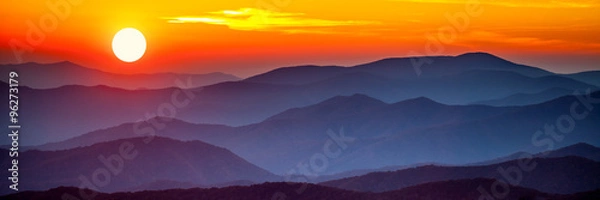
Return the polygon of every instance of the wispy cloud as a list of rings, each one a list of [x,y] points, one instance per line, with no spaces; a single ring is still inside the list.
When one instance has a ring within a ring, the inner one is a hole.
[[[376,21],[350,20],[331,20],[306,17],[305,13],[293,13],[279,12],[250,8],[243,8],[236,10],[226,10],[206,13],[206,15],[198,16],[164,17],[168,23],[200,23],[216,25],[223,25],[227,26],[231,29],[237,30],[278,31],[290,33],[335,33],[331,31],[315,30],[314,29],[346,26],[359,26],[381,24]]]
[[[521,0],[479,0],[478,2],[485,5],[490,5],[508,7],[520,7],[543,8],[583,8],[600,7],[600,0],[529,0],[525,1]],[[425,3],[448,4],[464,4],[468,2],[468,0],[389,0],[391,1],[402,2]]]
[[[489,31],[485,31],[473,31],[466,33],[464,41],[458,42],[466,46],[477,43],[500,44],[508,45],[512,47],[531,48],[558,49],[578,51],[585,50],[593,50],[598,53],[596,49],[600,48],[600,43],[594,42],[588,42],[578,41],[556,38],[549,38],[530,36],[517,36]]]
[[[469,39],[467,40],[476,41],[492,42],[501,43],[511,43],[517,45],[526,45],[530,46],[535,45],[552,45],[564,43],[566,41],[555,39],[544,39],[536,37],[523,37],[509,36],[504,34],[488,31],[472,31],[467,34]]]

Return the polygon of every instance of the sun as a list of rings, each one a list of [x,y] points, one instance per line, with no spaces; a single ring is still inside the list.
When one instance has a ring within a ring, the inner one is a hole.
[[[117,58],[125,62],[134,62],[140,59],[144,54],[146,50],[146,41],[144,36],[141,32],[136,29],[132,28],[124,28],[116,33],[112,41],[112,49]]]

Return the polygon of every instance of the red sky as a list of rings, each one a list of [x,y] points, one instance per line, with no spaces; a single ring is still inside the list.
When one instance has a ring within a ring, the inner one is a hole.
[[[75,0],[7,0],[0,9],[2,31],[0,33],[0,63],[71,61],[88,67],[116,73],[143,73],[164,72],[203,73],[219,71],[244,77],[284,66],[308,64],[331,65],[353,65],[388,57],[401,57],[409,55],[455,55],[467,52],[485,51],[513,61],[563,73],[600,69],[600,0],[567,1],[563,0],[534,0],[528,1],[506,0],[488,1],[462,0],[374,0],[370,1],[296,0],[167,1],[115,0],[96,1]],[[132,27],[141,31],[147,39],[147,51],[141,59],[132,63],[125,63],[117,59],[111,48],[111,41],[116,32],[126,27]]]

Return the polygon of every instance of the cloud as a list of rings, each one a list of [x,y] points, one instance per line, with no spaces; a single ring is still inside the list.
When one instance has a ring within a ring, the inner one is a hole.
[[[250,8],[244,8],[236,10],[227,10],[212,12],[208,12],[207,15],[199,16],[165,17],[168,23],[200,23],[216,25],[224,25],[232,29],[237,30],[278,31],[290,33],[303,33],[307,32],[326,33],[321,30],[314,30],[312,29],[346,26],[359,26],[379,24],[379,22],[373,21],[349,20],[331,20],[311,18],[306,17],[304,13],[290,13],[280,12]],[[327,33],[332,33],[328,30]]]
[[[579,51],[587,51],[591,50],[598,53],[597,49],[600,48],[600,43],[594,42],[587,42],[556,38],[548,38],[529,36],[518,36],[490,31],[472,31],[467,33],[464,38],[460,43],[465,46],[469,46],[475,43],[498,44],[510,45],[513,48],[525,48],[523,49],[532,48],[557,49]]]
[[[481,41],[501,43],[511,43],[515,45],[530,45],[528,46],[535,45],[539,46],[542,45],[554,45],[559,44],[566,43],[566,41],[555,39],[544,39],[536,37],[517,37],[493,32],[489,31],[473,31],[467,34],[470,41]]]
[[[519,7],[542,8],[583,8],[600,7],[600,0],[525,0],[527,1],[519,0],[474,0],[484,5],[488,5],[508,7]],[[465,4],[471,0],[389,0],[391,1],[402,2],[425,3],[448,4]]]

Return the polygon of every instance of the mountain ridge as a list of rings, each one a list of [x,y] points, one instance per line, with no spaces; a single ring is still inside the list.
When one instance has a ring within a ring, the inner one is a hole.
[[[343,134],[357,139],[357,143],[350,145],[339,158],[331,161],[330,173],[395,165],[408,165],[416,163],[432,162],[451,164],[467,164],[496,158],[518,151],[535,149],[531,144],[531,135],[540,127],[568,111],[572,102],[577,101],[577,97],[567,96],[541,104],[518,107],[500,107],[473,105],[455,105],[433,104],[440,106],[414,106],[408,101],[396,104],[385,104],[362,95],[331,97],[335,100],[370,99],[376,103],[375,107],[363,109],[348,107],[348,109],[322,111],[321,109],[297,108],[282,112],[282,115],[254,124],[236,127],[190,123],[173,120],[173,125],[166,124],[166,128],[155,133],[159,136],[173,137],[180,140],[201,140],[214,145],[226,147],[246,159],[264,168],[279,174],[284,173],[299,161],[309,158],[316,152],[322,151],[322,144],[330,139],[329,134]],[[594,131],[598,125],[595,121],[600,110],[594,110],[585,120],[577,122],[579,126],[561,144],[566,146],[577,142],[588,141],[595,145],[599,142]],[[115,128],[91,133],[85,136],[86,140],[56,144],[58,146],[88,145],[100,139],[113,139],[134,135],[132,122]],[[528,120],[529,126],[514,126]],[[270,157],[261,156],[271,152],[279,153]],[[153,126],[148,122],[143,122],[142,127]],[[470,153],[470,157],[463,157],[463,153]],[[412,101],[430,101],[418,98]],[[600,93],[593,93],[594,99]],[[98,137],[104,134],[111,137]],[[355,168],[343,168],[350,165]],[[373,157],[374,152],[379,156]]]
[[[96,192],[88,189],[82,189],[71,187],[59,187],[44,191],[27,191],[6,196],[4,198],[37,200],[42,199],[59,199],[65,197],[78,197],[81,192],[88,194],[95,194],[94,198],[100,200],[129,199],[133,200],[140,199],[180,199],[184,200],[199,199],[213,200],[226,199],[275,199],[279,197],[288,199],[309,200],[324,198],[334,200],[361,199],[395,200],[399,199],[406,200],[439,199],[453,200],[474,199],[486,197],[476,190],[478,186],[490,188],[495,180],[489,179],[466,179],[460,180],[433,182],[394,191],[382,193],[363,193],[332,188],[313,184],[291,183],[273,182],[247,186],[237,186],[221,188],[202,189],[198,188],[184,189],[174,189],[155,191],[127,192],[113,193],[109,194]],[[570,195],[559,195],[543,193],[532,189],[516,186],[508,185],[509,192],[505,199],[531,200],[536,199],[563,200],[585,200],[597,198],[600,194],[600,190],[589,191]]]
[[[327,186],[356,191],[375,192],[384,192],[408,187],[429,182],[444,181],[460,179],[479,178],[489,178],[507,181],[505,176],[496,170],[500,168],[506,170],[512,166],[520,166],[518,160],[513,160],[502,163],[483,166],[477,166],[465,167],[461,166],[451,167],[442,167],[430,165],[390,172],[375,172],[360,176],[347,178],[321,183],[320,184]],[[528,163],[536,163],[534,169],[529,171],[520,171],[524,174],[521,179],[510,179],[522,186],[550,193],[569,194],[600,189],[600,180],[594,178],[600,176],[600,171],[596,170],[600,167],[600,162],[596,162],[585,158],[569,156],[571,157],[547,158],[534,158],[528,161]],[[557,171],[561,172],[561,176],[547,176]],[[572,168],[573,164],[579,167],[576,170]],[[568,183],[570,184],[558,185],[553,183]]]
[[[20,153],[19,160],[19,181],[21,190],[42,190],[62,186],[79,186],[84,183],[82,177],[92,181],[87,187],[94,186],[101,191],[118,191],[161,180],[167,180],[181,182],[188,182],[199,185],[209,185],[230,182],[240,180],[251,180],[255,182],[273,181],[280,178],[234,154],[230,150],[200,141],[180,141],[168,138],[156,137],[136,137],[98,143],[85,147],[79,147],[67,150],[49,151],[30,150]],[[97,181],[98,171],[107,171],[104,175],[110,183],[106,184]],[[2,159],[2,166],[9,166],[10,158]],[[7,188],[3,188],[1,193],[6,193]],[[1,172],[8,177],[8,171]]]
[[[191,88],[215,84],[220,82],[241,80],[240,78],[232,75],[219,72],[215,72],[202,74],[167,73],[151,73],[121,74],[103,71],[95,68],[90,68],[68,61],[60,61],[62,62],[44,63],[37,63],[33,62],[18,64],[6,64],[0,65],[0,72],[7,73],[12,70],[16,70],[19,73],[22,84],[37,89],[47,89],[60,87],[66,85],[79,85],[86,86],[107,85],[113,87],[131,90],[142,89],[161,89],[170,87],[187,88]],[[3,76],[0,81],[7,82],[8,78]],[[184,84],[178,84],[176,80],[180,80]],[[35,78],[37,77],[46,77],[44,78]]]

